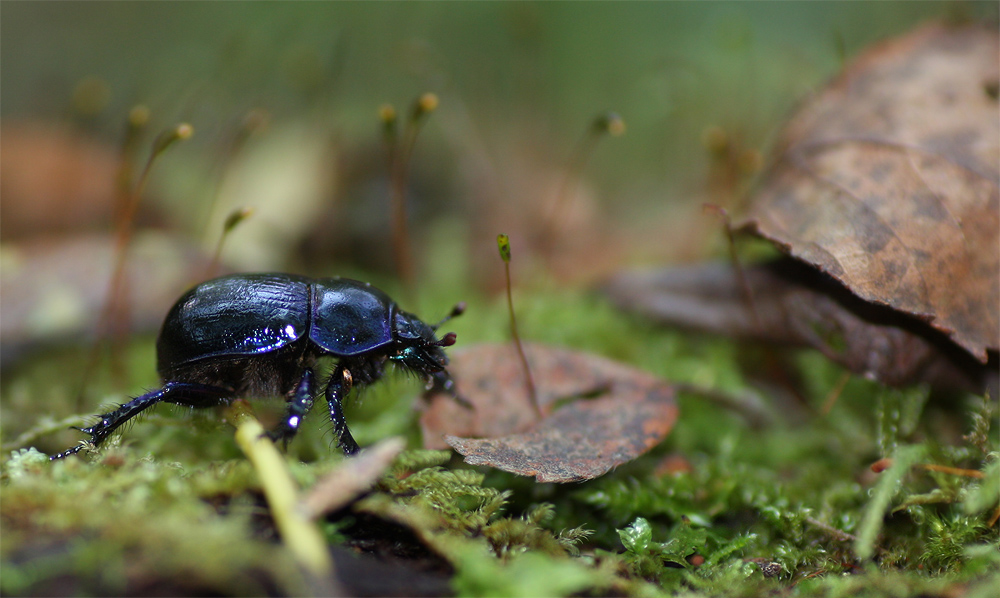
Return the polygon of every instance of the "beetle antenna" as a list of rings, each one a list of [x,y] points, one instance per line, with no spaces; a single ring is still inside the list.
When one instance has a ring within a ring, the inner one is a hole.
[[[452,308],[451,312],[447,315],[441,320],[437,323],[431,326],[432,330],[437,330],[441,326],[452,319],[458,316],[463,314],[466,308],[466,304],[464,301],[458,303]]]
[[[445,334],[441,339],[431,344],[442,347],[446,347],[454,345],[456,341],[457,337],[456,333],[450,332]]]

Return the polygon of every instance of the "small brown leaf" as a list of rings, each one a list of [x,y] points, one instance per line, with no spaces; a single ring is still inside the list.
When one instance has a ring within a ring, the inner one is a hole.
[[[301,500],[300,507],[307,518],[314,519],[343,507],[371,488],[382,476],[405,447],[405,443],[400,437],[391,437],[363,450],[357,457],[345,460],[336,468],[323,476]]]
[[[792,255],[830,274],[863,299],[926,320],[984,363],[988,350],[1000,347],[1000,183],[1000,116],[996,97],[987,91],[1000,74],[1000,37],[995,27],[932,25],[874,47],[857,58],[829,87],[803,107],[786,128],[779,145],[777,159],[754,198],[742,225],[771,240]]]
[[[647,373],[591,354],[526,343],[525,349],[538,390],[538,401],[545,418],[538,421],[526,393],[523,373],[514,348],[510,344],[480,345],[455,352],[450,369],[456,381],[458,393],[473,405],[472,410],[461,406],[442,393],[434,394],[421,420],[426,448],[442,448],[444,440],[464,456],[469,464],[483,464],[522,475],[534,476],[541,482],[571,482],[595,478],[651,449],[668,434],[677,417],[674,387]]]

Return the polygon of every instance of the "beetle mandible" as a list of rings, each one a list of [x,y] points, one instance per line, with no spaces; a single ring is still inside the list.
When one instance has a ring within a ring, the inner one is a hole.
[[[286,396],[288,405],[281,423],[267,435],[286,444],[296,435],[317,394],[316,369],[318,358],[329,356],[338,359],[325,385],[325,395],[338,444],[347,456],[360,450],[345,421],[342,404],[352,387],[366,386],[381,378],[386,364],[391,361],[459,399],[446,368],[448,361],[443,348],[455,344],[454,332],[437,339],[436,328],[465,309],[461,303],[441,323],[431,326],[401,309],[387,294],[367,283],[343,278],[314,279],[290,274],[268,273],[228,275],[201,283],[183,295],[166,316],[157,341],[157,368],[164,386],[140,396],[101,416],[97,424],[80,430],[90,436],[90,442],[97,446],[123,424],[161,401],[200,409],[226,404],[238,397]],[[50,457],[55,460],[80,452],[84,443]]]

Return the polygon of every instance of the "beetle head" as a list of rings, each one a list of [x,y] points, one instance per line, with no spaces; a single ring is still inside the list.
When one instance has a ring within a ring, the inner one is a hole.
[[[428,325],[412,314],[400,311],[396,315],[394,324],[397,353],[389,358],[398,362],[408,369],[427,375],[443,371],[449,361],[442,347],[454,345],[456,334],[448,333],[438,340],[435,334],[435,328]]]

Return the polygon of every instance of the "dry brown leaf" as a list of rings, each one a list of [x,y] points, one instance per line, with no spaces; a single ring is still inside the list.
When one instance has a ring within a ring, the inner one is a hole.
[[[805,105],[785,129],[775,163],[754,198],[742,225],[773,241],[793,256],[831,275],[863,299],[925,319],[983,362],[1000,344],[1000,119],[996,92],[1000,73],[1000,37],[995,27],[933,25],[876,46],[859,56],[827,89]]]
[[[479,345],[455,352],[450,369],[456,381],[458,391],[474,408],[463,407],[442,393],[429,397],[430,405],[421,418],[425,446],[438,449],[450,444],[472,464],[483,464],[523,475],[534,476],[541,482],[567,482],[591,479],[644,453],[660,442],[672,428],[677,416],[674,387],[647,373],[592,354],[532,344],[524,345],[537,390],[543,419],[539,421],[529,401],[520,364],[514,348],[507,343],[500,345]]]
[[[405,447],[405,441],[397,436],[380,441],[374,445],[363,450],[356,458],[346,459],[337,467],[323,476],[302,499],[299,506],[309,519],[316,519],[323,515],[337,510],[345,506],[368,490],[381,478]]]
[[[640,313],[660,323],[756,341],[811,347],[856,373],[892,386],[902,386],[925,382],[939,389],[959,389],[975,392],[997,387],[996,368],[981,363],[922,320],[861,300],[835,281],[807,265],[789,257],[772,263],[756,265],[745,269],[745,279],[753,297],[753,308],[747,302],[739,279],[730,265],[715,263],[665,269],[628,271],[615,276],[603,289],[620,308]]]

